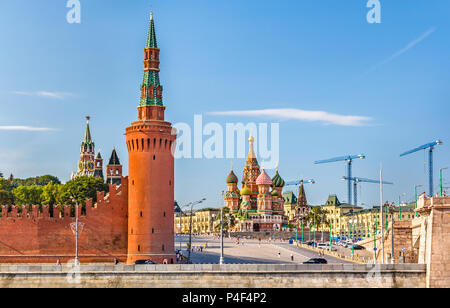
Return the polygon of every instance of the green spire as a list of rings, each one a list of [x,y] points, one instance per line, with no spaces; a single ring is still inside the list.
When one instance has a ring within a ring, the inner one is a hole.
[[[145,89],[150,89],[150,86],[153,86],[153,94],[149,96],[147,93],[143,96],[145,97],[140,99],[140,106],[145,106],[152,105],[163,106],[163,102],[162,98],[158,98],[156,90],[160,86],[162,92],[162,87],[160,84],[159,74],[159,70],[152,69],[148,69],[144,71],[143,83],[140,88],[145,87]],[[146,49],[151,48],[158,48],[156,36],[155,26],[154,22],[153,13],[151,13],[148,34],[147,38]],[[159,54],[159,50],[155,52]]]
[[[85,135],[84,137],[83,144],[93,144],[91,135],[90,130],[89,124],[90,118],[88,115],[86,118],[87,122]]]
[[[153,12],[151,12],[150,17],[150,22],[147,40],[146,48],[157,48],[157,44],[155,27],[154,22],[153,16]]]

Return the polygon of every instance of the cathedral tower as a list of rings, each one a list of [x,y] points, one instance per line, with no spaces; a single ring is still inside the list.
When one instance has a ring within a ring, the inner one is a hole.
[[[151,13],[149,30],[145,49],[144,72],[143,82],[141,86],[141,96],[138,108],[138,120],[126,129],[126,139],[129,156],[128,230],[128,256],[127,263],[132,264],[137,260],[150,259],[161,264],[165,259],[170,263],[174,258],[174,158],[172,151],[176,138],[170,123],[164,120],[165,109],[162,98],[163,89],[159,79],[159,56],[160,50],[157,45],[153,15]]]

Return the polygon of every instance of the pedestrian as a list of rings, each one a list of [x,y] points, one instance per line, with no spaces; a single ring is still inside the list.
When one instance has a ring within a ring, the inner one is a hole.
[[[278,252],[278,258],[281,258],[281,254],[282,253]]]
[[[294,256],[291,252],[291,260],[293,263],[294,259]]]
[[[114,264],[117,265],[119,264],[119,261],[116,257],[114,260]]]
[[[57,266],[61,266],[61,262],[60,259],[57,259],[57,263],[56,264]]]

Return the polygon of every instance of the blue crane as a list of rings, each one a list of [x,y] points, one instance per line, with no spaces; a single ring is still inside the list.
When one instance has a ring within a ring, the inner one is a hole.
[[[444,143],[440,140],[438,140],[421,146],[406,152],[400,155],[400,157],[401,157],[417,152],[417,151],[429,149],[429,163],[428,161],[429,169],[429,194],[431,198],[433,195],[433,151],[436,145],[441,145]]]
[[[291,181],[286,183],[285,186],[298,186],[302,184],[302,183],[305,184],[314,184],[316,183],[314,179],[306,180],[306,181],[302,179],[303,180],[297,181]]]
[[[315,164],[321,164],[335,162],[341,161],[345,161],[347,165],[347,178],[351,178],[352,176],[352,161],[355,159],[365,159],[366,157],[365,155],[361,154],[359,155],[351,155],[339,157],[334,158],[325,160],[315,161]],[[351,198],[351,180],[347,180],[348,182],[348,203],[352,205]]]
[[[356,206],[358,205],[357,200],[357,184],[360,183],[369,183],[378,184],[381,182],[378,180],[373,180],[364,178],[356,177],[352,177],[351,176],[350,181],[353,181],[354,188],[353,186],[354,194],[354,205]],[[382,181],[382,184],[393,185],[394,183],[386,181]],[[346,177],[341,178],[346,181],[349,179]]]

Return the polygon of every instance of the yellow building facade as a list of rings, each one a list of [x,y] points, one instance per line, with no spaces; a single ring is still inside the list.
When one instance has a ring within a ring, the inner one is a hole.
[[[214,232],[214,222],[216,219],[217,215],[220,215],[220,209],[203,209],[192,212],[192,233],[201,233],[205,234]],[[191,218],[191,213],[181,214],[179,212],[174,214],[174,232],[177,233],[189,234],[190,230]]]

